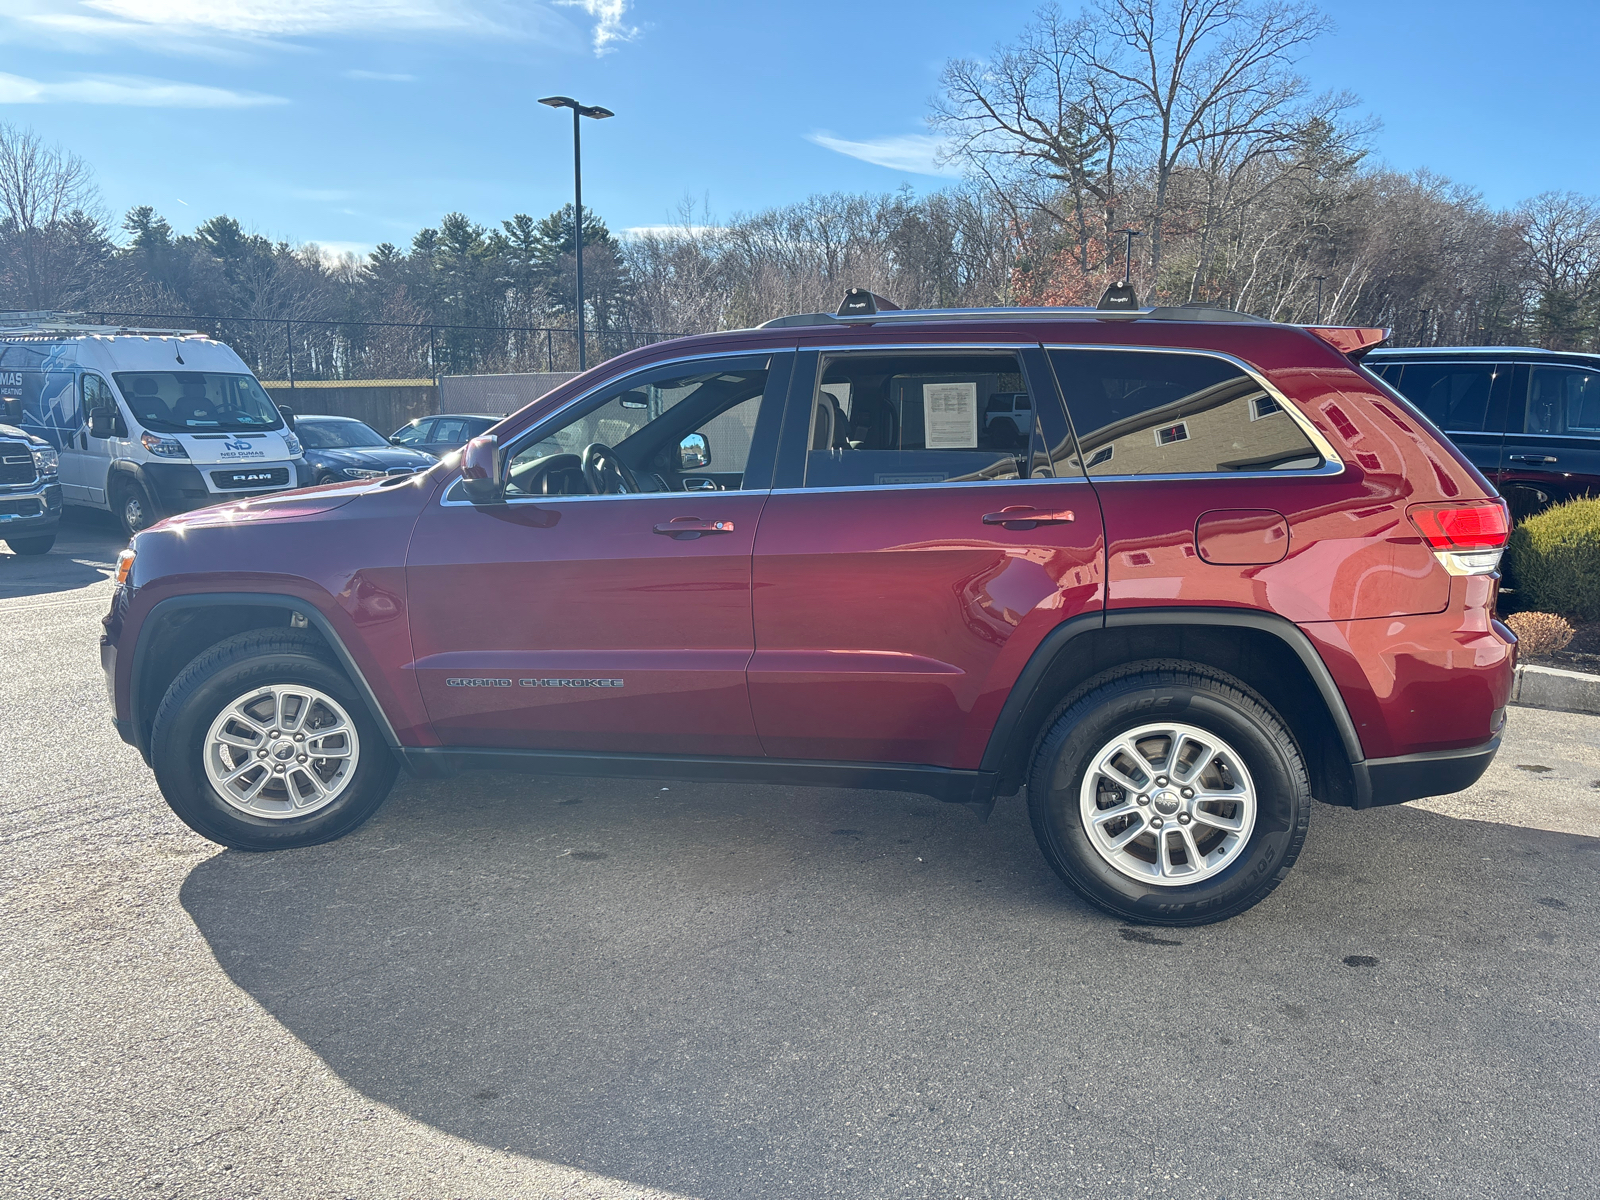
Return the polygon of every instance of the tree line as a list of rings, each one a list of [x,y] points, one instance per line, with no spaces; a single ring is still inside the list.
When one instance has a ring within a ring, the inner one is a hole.
[[[865,286],[907,307],[1089,304],[1125,273],[1145,303],[1219,305],[1279,320],[1391,326],[1401,344],[1531,343],[1559,349],[1600,349],[1600,203],[1574,193],[1545,193],[1507,211],[1490,208],[1475,191],[1427,171],[1402,174],[1371,161],[1372,124],[1346,93],[1313,94],[1294,65],[1329,23],[1313,7],[1285,0],[1094,0],[1080,12],[1044,7],[1018,35],[983,57],[949,61],[930,118],[963,181],[931,195],[827,193],[724,221],[685,206],[671,225],[617,237],[593,211],[584,212],[584,269],[591,358],[664,336],[746,326],[786,313],[834,309],[846,287]],[[148,205],[113,221],[101,210],[88,164],[21,127],[0,125],[0,307],[226,318],[225,336],[260,373],[366,377],[572,367],[575,237],[572,206],[538,218],[522,213],[488,226],[452,212],[402,246],[384,243],[362,258],[268,240],[222,214],[181,235]]]

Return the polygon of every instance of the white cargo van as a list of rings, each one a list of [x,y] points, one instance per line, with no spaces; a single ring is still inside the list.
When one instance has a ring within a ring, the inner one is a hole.
[[[233,349],[193,330],[91,326],[54,313],[0,314],[0,420],[46,440],[59,451],[59,482],[65,504],[111,510],[130,534],[169,514],[235,499],[294,488],[310,482],[299,442],[284,417]]]

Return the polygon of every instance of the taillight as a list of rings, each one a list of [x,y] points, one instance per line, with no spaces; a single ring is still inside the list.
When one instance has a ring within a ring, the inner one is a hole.
[[[1407,516],[1449,573],[1455,575],[1480,575],[1497,571],[1510,529],[1508,509],[1503,499],[1469,504],[1417,504],[1407,509]]]

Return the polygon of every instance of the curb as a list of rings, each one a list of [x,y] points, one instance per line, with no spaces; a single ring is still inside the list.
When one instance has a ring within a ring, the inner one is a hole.
[[[1600,714],[1600,675],[1532,665],[1517,665],[1510,703],[1526,707],[1592,714]]]

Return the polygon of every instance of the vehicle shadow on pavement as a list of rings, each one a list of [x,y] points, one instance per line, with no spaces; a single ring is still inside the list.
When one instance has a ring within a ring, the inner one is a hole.
[[[55,545],[48,554],[24,556],[12,553],[8,547],[0,548],[0,599],[15,599],[73,592],[104,580],[128,541],[109,514],[69,509],[62,519]]]
[[[477,775],[446,783],[405,781],[371,824],[339,843],[297,852],[216,855],[189,874],[181,900],[227,974],[356,1090],[434,1127],[480,1143],[691,1196],[1106,1195],[1122,1184],[1197,1195],[1457,1195],[1511,1192],[1538,1178],[1553,1194],[1594,1177],[1598,1006],[1591,986],[1600,840],[1466,821],[1406,808],[1358,814],[1318,806],[1306,852],[1286,883],[1258,908],[1218,927],[1130,928],[1081,904],[1042,863],[1020,801],[1004,799],[988,826],[957,806],[896,794]]]

